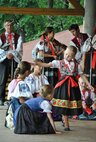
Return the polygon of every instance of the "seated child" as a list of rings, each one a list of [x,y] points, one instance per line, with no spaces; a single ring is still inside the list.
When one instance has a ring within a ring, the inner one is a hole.
[[[15,72],[17,76],[16,78],[11,81],[8,87],[9,90],[8,95],[8,99],[11,100],[9,104],[8,108],[6,112],[5,125],[7,128],[14,129],[13,120],[13,115],[15,111],[25,100],[33,97],[28,85],[26,84],[25,79],[29,74],[30,73],[31,65],[31,64],[25,61],[23,61],[19,63],[18,67],[17,67]]]
[[[52,110],[51,112],[52,107],[50,101],[52,98],[53,94],[53,90],[52,86],[48,85],[44,85],[41,90],[40,93],[40,97],[33,98],[26,101],[15,111],[14,118],[14,124],[15,126],[14,133],[19,134],[53,134],[57,133],[56,129],[52,116]]]
[[[82,101],[83,113],[86,117],[93,114],[93,110],[95,107],[94,108],[96,101],[95,102],[96,97],[96,94],[88,88],[86,84],[82,79],[83,78],[79,78],[79,85],[82,97]]]
[[[42,67],[41,67],[38,65],[34,65],[33,71],[27,78],[26,76],[26,80],[25,78],[26,82],[29,86],[30,90],[32,90],[33,97],[37,97],[39,94],[40,88],[44,85],[48,85],[49,83],[47,77],[43,74],[42,73]],[[36,61],[43,62],[42,60],[38,59],[34,60]]]

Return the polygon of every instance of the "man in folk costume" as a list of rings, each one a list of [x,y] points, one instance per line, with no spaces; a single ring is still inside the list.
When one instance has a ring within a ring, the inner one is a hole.
[[[83,45],[87,38],[88,38],[88,34],[84,33],[82,33],[81,34],[80,29],[78,25],[79,24],[72,24],[69,28],[69,30],[72,34],[74,37],[70,42],[70,45],[75,46],[77,48],[77,52],[76,57],[75,57],[78,62],[81,62],[83,53],[84,53],[83,50]]]
[[[10,74],[12,79],[13,77],[14,71],[17,66],[18,62],[20,62],[20,61],[22,57],[22,37],[17,34],[18,33],[13,32],[13,22],[10,20],[8,20],[4,22],[5,33],[4,31],[4,33],[0,35],[0,105],[4,105],[5,97],[5,92],[6,84],[9,76]]]
[[[54,33],[55,35],[53,27],[47,27],[45,30],[45,31],[42,35],[40,39],[39,43],[37,43],[36,48],[40,49],[39,48],[39,46],[41,43],[42,41],[42,43],[44,46],[43,45],[44,57],[44,62],[48,63],[54,60],[55,59],[59,59],[63,57],[64,56],[62,56],[65,49],[66,49],[66,45],[61,43],[54,38]],[[56,68],[44,68],[44,73],[47,77],[49,82],[52,86],[55,86],[57,82],[59,77],[60,77],[60,73],[58,69]]]

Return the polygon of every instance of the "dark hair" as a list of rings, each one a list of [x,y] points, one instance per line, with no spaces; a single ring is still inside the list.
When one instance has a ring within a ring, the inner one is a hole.
[[[12,20],[5,20],[4,22],[4,26],[5,28],[5,24],[8,22],[13,25],[14,23],[14,21]]]
[[[69,31],[74,30],[79,30],[79,28],[78,24],[72,24],[71,26],[70,24]]]
[[[31,68],[31,64],[29,62],[25,61],[21,61],[18,65],[18,67],[16,69],[14,74],[15,78],[19,75],[17,74],[23,74],[28,70],[29,72]]]
[[[53,96],[53,91],[54,91],[53,87],[50,85],[44,85],[43,87],[42,85],[41,93],[42,97],[46,98],[48,94],[52,94]]]
[[[4,22],[4,23],[8,22],[12,22],[14,21],[10,19],[6,19]]]
[[[67,48],[74,52],[75,55],[77,52],[77,48],[74,46],[68,46]]]
[[[54,28],[52,27],[47,27],[45,30],[46,37],[48,34],[49,33],[54,32]]]

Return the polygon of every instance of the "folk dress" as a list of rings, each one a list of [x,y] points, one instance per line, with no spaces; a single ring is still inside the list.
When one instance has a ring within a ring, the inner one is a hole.
[[[82,113],[82,107],[81,94],[78,84],[78,79],[80,75],[81,73],[82,75],[82,71],[80,65],[79,66],[75,59],[69,62],[67,60],[63,59],[64,60],[58,61],[54,60],[52,63],[52,66],[55,67],[59,68],[61,72],[61,78],[57,84],[56,83],[54,95],[52,101],[52,103],[55,113],[59,114],[68,115],[78,115]]]
[[[47,118],[47,113],[51,113],[52,106],[51,106],[50,102],[45,99],[42,97],[35,97],[37,98],[33,98],[26,101],[17,109],[14,115],[14,124],[15,126],[14,133],[19,134],[54,134],[55,132],[50,122],[48,116]]]

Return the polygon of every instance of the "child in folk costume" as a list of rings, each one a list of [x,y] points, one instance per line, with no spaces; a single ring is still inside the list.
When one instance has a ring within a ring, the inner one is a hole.
[[[37,97],[39,94],[40,88],[44,85],[48,85],[49,84],[48,80],[46,76],[42,74],[42,67],[38,66],[39,65],[34,65],[34,70],[33,68],[34,71],[27,77],[26,78],[26,83],[29,85],[30,89],[31,90],[32,90],[33,97]],[[34,61],[42,62],[42,60],[38,59],[37,59]]]
[[[22,61],[22,63],[21,61],[16,69],[16,74],[18,74],[18,77],[17,78],[12,80],[9,85],[8,87],[9,91],[8,96],[9,94],[8,98],[11,100],[8,108],[6,113],[5,126],[8,128],[12,129],[14,128],[13,121],[13,114],[14,114],[16,109],[23,103],[24,103],[25,100],[33,97],[29,87],[24,80],[25,80],[25,76],[26,77],[29,75],[31,67],[31,64],[25,61]]]
[[[21,102],[25,101],[26,95],[27,97],[27,92],[26,91],[30,92],[28,94],[29,98],[32,97],[32,93],[30,91],[29,87],[25,81],[25,79],[30,73],[31,68],[31,64],[25,61],[23,61],[19,63],[18,66],[15,71],[15,75],[18,75],[16,79],[13,79],[10,83],[8,87],[9,91],[8,95],[10,95],[7,97],[11,98],[9,97],[13,98],[12,97],[18,98],[20,102]]]
[[[83,78],[79,78],[79,84],[82,97],[82,104],[83,110],[83,114],[78,117],[81,119],[85,119],[83,118],[88,119],[90,119],[89,115],[93,115],[94,111],[93,112],[96,101],[96,96],[95,92],[91,91],[86,84],[82,79]]]
[[[14,117],[15,130],[13,131],[17,134],[53,134],[57,133],[53,119],[51,113],[52,113],[51,110],[52,107],[50,101],[52,99],[53,93],[53,89],[51,85],[44,85],[40,91],[40,96],[35,98],[30,99],[24,102],[16,111]]]
[[[64,59],[62,60],[55,60],[47,64],[45,63],[37,63],[38,65],[46,67],[56,67],[60,69],[62,77],[61,78],[57,84],[56,83],[54,95],[52,101],[52,103],[57,114],[62,114],[63,116],[64,121],[65,125],[65,131],[69,131],[70,130],[68,118],[69,115],[78,115],[82,113],[82,106],[81,95],[80,90],[78,84],[78,78],[81,76],[83,78],[90,89],[94,89],[93,88],[87,80],[82,71],[79,64],[78,64],[74,58],[77,51],[75,47],[71,46],[68,46],[64,53]]]

